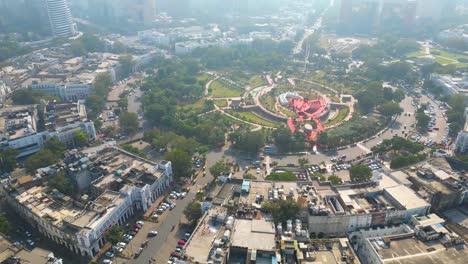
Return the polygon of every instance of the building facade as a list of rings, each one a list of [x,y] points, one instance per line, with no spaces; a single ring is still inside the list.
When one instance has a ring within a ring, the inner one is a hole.
[[[78,32],[76,23],[74,23],[69,5],[68,0],[47,0],[46,2],[48,15],[53,35],[56,37],[68,37],[75,36]]]

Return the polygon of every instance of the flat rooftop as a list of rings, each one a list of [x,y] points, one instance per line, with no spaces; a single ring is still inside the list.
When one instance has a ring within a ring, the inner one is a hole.
[[[225,229],[222,225],[225,223],[216,221],[210,217],[213,214],[219,214],[221,209],[225,214],[226,210],[224,207],[214,207],[210,209],[210,210],[202,220],[185,247],[185,253],[193,263],[197,262],[202,263],[208,263],[208,258],[213,247],[213,243],[215,238],[220,238],[223,236]]]
[[[22,137],[26,135],[36,133],[36,125],[35,114],[37,105],[26,105],[22,106],[13,106],[2,108],[0,108],[0,137],[6,137],[10,139],[14,139]]]
[[[411,237],[391,241],[390,247],[386,248],[376,246],[374,238],[369,240],[377,251],[384,263],[392,263],[397,264],[406,263],[423,264],[432,263],[436,264],[443,263],[448,263],[461,264],[466,263],[466,259],[468,258],[468,252],[462,248],[460,249],[456,247],[447,248],[437,241],[427,242],[423,242]]]
[[[422,207],[429,206],[429,204],[424,200],[418,196],[417,196],[415,192],[409,188],[403,185],[399,185],[399,186],[392,187],[390,188],[386,188],[384,191],[390,195],[394,200],[398,202],[400,206],[408,210]]]
[[[232,247],[237,247],[260,250],[267,251],[274,251],[276,246],[275,237],[275,231],[274,224],[263,219],[259,220],[254,220],[236,219],[234,222],[234,227],[232,231],[231,244]]]

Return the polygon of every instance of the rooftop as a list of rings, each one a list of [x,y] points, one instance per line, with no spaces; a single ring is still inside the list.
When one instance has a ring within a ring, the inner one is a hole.
[[[0,108],[0,137],[5,137],[10,139],[14,139],[22,137],[31,134],[36,133],[36,124],[35,115],[37,111],[37,105],[26,105],[24,106],[12,106],[8,107]]]
[[[83,101],[64,103],[57,103],[54,101],[48,101],[45,111],[46,126],[50,129],[54,129],[57,127],[63,127],[76,122],[84,122],[88,121],[87,119],[86,108]]]
[[[398,185],[400,186],[397,186],[385,189],[385,192],[389,194],[401,207],[408,210],[422,207],[430,205],[424,200],[416,195],[414,191],[407,187],[403,185]]]
[[[239,247],[267,251],[274,251],[276,246],[275,239],[275,231],[274,224],[267,221],[263,219],[259,220],[254,220],[236,219],[234,222],[234,226],[231,241],[231,247]]]
[[[465,250],[454,247],[447,248],[437,241],[424,242],[411,237],[406,237],[404,238],[391,240],[389,247],[382,246],[381,239],[377,238],[369,239],[369,240],[382,259],[386,263],[412,263],[416,264],[421,263],[421,264],[434,263],[449,263],[460,264],[465,263],[468,256],[468,254]]]
[[[225,230],[223,226],[224,222],[215,220],[217,219],[210,216],[214,214],[221,214],[226,213],[226,209],[223,207],[212,207],[208,212],[197,227],[197,228],[192,235],[185,248],[185,253],[191,261],[196,262],[203,263],[207,263],[210,253],[213,249],[213,243],[216,238],[221,238]]]

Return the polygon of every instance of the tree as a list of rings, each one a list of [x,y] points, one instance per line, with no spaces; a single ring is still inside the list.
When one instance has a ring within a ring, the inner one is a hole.
[[[114,244],[119,243],[122,238],[124,234],[123,228],[121,226],[115,225],[114,225],[106,232],[104,236],[106,241],[111,243]]]
[[[137,131],[139,126],[138,118],[137,114],[136,114],[132,112],[122,112],[119,118],[119,124],[121,129],[124,134],[131,134]]]
[[[0,172],[7,172],[7,173],[11,172],[15,169],[17,164],[16,161],[16,156],[17,156],[19,152],[18,151],[14,149],[8,148],[0,153]]]
[[[62,193],[72,196],[74,193],[75,188],[72,182],[69,177],[68,178],[62,170],[61,172],[59,172],[48,180],[48,185],[51,187],[56,189]]]
[[[342,179],[339,177],[335,175],[332,175],[328,177],[328,182],[329,180],[332,184],[333,185],[341,185],[342,183]]]
[[[189,177],[191,173],[191,169],[192,165],[191,156],[187,153],[179,149],[176,149],[176,150],[168,152],[164,157],[165,160],[171,161],[174,175],[177,177]]]
[[[306,158],[300,158],[299,157],[298,162],[300,166],[300,168],[301,168],[303,169],[308,162],[309,164],[309,160]]]
[[[326,146],[328,145],[328,134],[327,132],[324,132],[320,133],[317,137],[317,142],[319,145]]]
[[[26,159],[25,164],[25,168],[28,173],[34,173],[37,169],[49,166],[59,161],[65,152],[66,148],[64,144],[55,138],[51,138],[51,139],[47,141],[43,148],[38,152],[31,156]]]
[[[121,72],[121,76],[123,77],[127,77],[133,72],[133,68],[135,64],[134,60],[132,55],[128,54],[124,55],[122,55],[119,57],[119,61]]]
[[[0,216],[0,233],[5,234],[9,234],[12,230],[12,226],[5,216],[2,213]]]
[[[425,131],[426,130],[431,119],[428,115],[425,114],[423,109],[421,108],[417,111],[416,115],[416,119],[417,123],[416,124],[417,128],[421,131]]]
[[[378,109],[382,115],[386,116],[388,118],[403,113],[403,110],[398,103],[392,101],[388,101],[390,102],[387,102],[382,105],[380,105]]]
[[[233,137],[229,138],[234,141],[234,147],[239,150],[244,152],[251,153],[257,153],[265,144],[265,137],[262,132],[263,131],[256,131],[252,132],[252,131],[245,130],[240,132],[235,132]]]
[[[202,210],[201,205],[199,202],[193,201],[191,202],[190,202],[184,210],[183,212],[187,219],[191,222],[197,221],[201,218],[203,214]]]
[[[88,134],[80,130],[74,133],[73,140],[75,147],[83,147],[87,145],[89,140]]]
[[[215,177],[221,176],[224,173],[228,173],[230,172],[230,168],[227,165],[224,159],[220,159],[222,160],[217,161],[213,166],[209,168],[209,170],[212,176]]]
[[[274,201],[267,201],[262,204],[262,210],[267,212],[271,214],[275,224],[281,223],[285,223],[287,220],[291,220],[297,217],[301,209],[299,204],[295,201],[288,199],[284,200]]]
[[[298,180],[296,176],[291,172],[273,172],[265,178],[266,180],[277,181],[296,181]]]
[[[353,166],[350,171],[350,175],[352,183],[353,182],[365,182],[369,181],[372,176],[372,172],[370,168],[367,166],[363,164],[359,164],[354,166]]]

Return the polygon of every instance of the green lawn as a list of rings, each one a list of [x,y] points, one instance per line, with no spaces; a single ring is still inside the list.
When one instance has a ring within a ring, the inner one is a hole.
[[[464,68],[468,68],[468,63],[458,63],[456,66],[456,68],[460,69]]]
[[[337,124],[342,121],[348,116],[350,109],[347,107],[340,109],[336,117],[336,118],[333,119],[326,123],[327,126],[331,126]]]
[[[468,56],[466,55],[458,54],[438,49],[431,49],[431,53],[436,53],[433,55],[437,56],[441,56],[446,58],[456,60],[463,59],[468,59]]]
[[[213,102],[215,103],[214,104],[219,107],[226,107],[228,104],[226,100],[217,100]]]
[[[212,78],[213,78],[212,76],[206,73],[204,73],[202,74],[198,76],[197,75],[197,79],[196,77],[197,81],[203,81],[207,82]]]
[[[436,62],[443,65],[448,64],[454,64],[458,62],[456,61],[454,61],[450,59],[444,57],[438,56],[436,56]]]
[[[243,93],[244,92],[240,89],[236,88],[232,88],[227,86],[221,82],[217,80],[211,83],[210,88],[212,91],[212,96],[215,98],[221,98],[236,97],[240,97]]]
[[[254,76],[250,79],[248,83],[251,88],[259,87],[260,86],[265,85],[265,82],[261,75],[256,75]]]
[[[230,111],[229,111],[227,112],[243,120],[253,123],[265,126],[272,127],[279,127],[279,124],[270,121],[262,118],[255,114],[251,112]]]
[[[414,52],[408,53],[404,56],[407,58],[412,58],[417,57],[424,56],[427,54],[421,50],[421,51]]]

